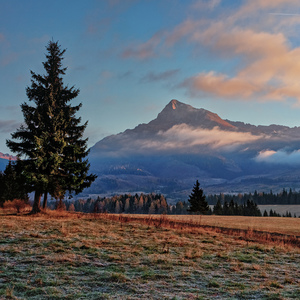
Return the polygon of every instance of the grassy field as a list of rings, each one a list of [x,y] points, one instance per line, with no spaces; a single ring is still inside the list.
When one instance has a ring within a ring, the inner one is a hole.
[[[66,214],[60,215],[50,213],[38,216],[0,216],[0,299],[300,299],[300,251],[299,247],[276,242],[257,242],[247,238],[221,233],[197,226],[179,226],[172,228],[163,222],[150,224],[149,219],[132,220],[109,215],[88,216],[77,214]],[[299,219],[287,219],[288,221],[299,220],[291,226],[275,223],[283,218],[255,218],[251,227],[258,226],[259,230],[277,231],[279,226],[285,227],[284,232],[291,235],[295,234],[294,227],[300,226]],[[207,222],[233,228],[234,218],[217,218],[213,216],[201,217],[201,224]],[[197,215],[194,219],[187,216],[184,222],[200,223],[200,219]],[[239,218],[240,226],[249,226],[250,219]]]
[[[185,223],[206,226],[232,228],[248,230],[253,230],[264,231],[272,233],[278,233],[290,235],[295,235],[300,236],[300,218],[269,217],[259,217],[237,216],[196,215],[193,216],[189,215],[166,215],[162,217],[159,215],[151,215],[150,219],[158,219],[158,220],[162,218],[166,220]],[[128,215],[123,215],[124,217],[135,218],[148,219],[150,218],[144,215],[130,214]]]

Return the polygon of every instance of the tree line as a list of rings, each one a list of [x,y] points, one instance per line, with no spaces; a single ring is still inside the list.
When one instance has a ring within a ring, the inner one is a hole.
[[[162,194],[155,194],[138,194],[132,195],[128,194],[120,195],[116,195],[112,197],[99,197],[95,199],[90,198],[86,199],[70,200],[65,200],[63,203],[63,209],[72,212],[97,213],[112,213],[145,214],[157,214],[180,215],[185,215],[190,214],[190,203],[187,201],[179,201],[175,204],[168,204],[167,200]],[[239,204],[231,200],[232,201],[223,203],[220,201],[212,207],[208,207],[208,210],[203,214],[210,215],[227,215],[256,216],[285,217],[292,217],[292,215],[289,211],[282,215],[271,209],[268,213],[265,209],[264,213],[259,209],[257,204],[250,200],[243,204]],[[58,202],[52,201],[47,205],[52,209],[56,209],[58,205]]]
[[[264,216],[279,217],[282,215],[271,209],[269,213],[265,211],[262,213],[258,207],[257,203],[252,200],[248,199],[243,203],[239,203],[244,197],[238,196],[239,202],[236,202],[232,196],[227,195],[213,196],[217,203],[212,207],[209,206],[200,184],[197,180],[187,201],[179,201],[174,205],[169,204],[163,195],[154,193],[148,194],[137,194],[133,195],[129,194],[120,195],[116,195],[112,197],[99,197],[95,199],[90,198],[86,200],[81,199],[75,200],[63,200],[50,201],[47,206],[48,208],[65,210],[73,212],[96,213],[118,213],[141,214],[160,214],[183,215],[189,214],[226,215],[259,216]],[[0,208],[4,206],[6,200],[6,207],[15,208],[19,211],[22,206],[22,199],[24,204],[28,203],[28,197],[25,179],[22,172],[17,172],[16,169],[19,165],[15,162],[10,161],[7,166],[4,172],[0,172]],[[282,217],[292,217],[291,212],[286,212]],[[253,196],[259,196],[256,191]],[[207,199],[211,199],[210,195]]]
[[[73,201],[68,200],[64,201],[65,209],[69,211],[75,211],[89,213],[114,213],[147,214],[169,214],[171,206],[167,202],[164,196],[159,194],[143,194],[138,195],[138,194],[133,195],[127,194],[121,195],[117,195],[110,198],[106,197],[99,197],[95,199],[90,198],[86,200],[80,199]],[[50,204],[50,208],[55,209],[57,205],[57,202],[53,202]]]
[[[242,204],[249,200],[254,202],[259,205],[281,205],[285,204],[290,205],[295,205],[300,204],[300,192],[293,191],[290,187],[289,192],[285,189],[277,193],[273,193],[271,189],[269,193],[253,191],[255,193],[233,194],[222,194],[207,195],[206,198],[210,205],[215,205],[220,199],[223,203],[228,202],[228,203],[232,200],[238,204]]]

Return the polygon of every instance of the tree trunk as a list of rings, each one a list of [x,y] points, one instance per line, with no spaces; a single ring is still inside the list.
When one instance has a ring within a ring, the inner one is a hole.
[[[47,192],[44,193],[43,205],[43,209],[46,209],[47,205]]]
[[[39,190],[35,191],[34,201],[32,209],[31,214],[35,214],[40,212],[41,211],[40,207],[40,203],[42,194]]]

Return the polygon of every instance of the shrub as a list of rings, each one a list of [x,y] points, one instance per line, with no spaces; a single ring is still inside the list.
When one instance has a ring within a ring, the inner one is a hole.
[[[8,201],[4,202],[3,208],[7,210],[12,210],[12,209],[17,211],[17,213],[19,213],[24,210],[26,209],[30,209],[31,208],[29,204],[24,200],[19,199],[15,199],[11,201]]]

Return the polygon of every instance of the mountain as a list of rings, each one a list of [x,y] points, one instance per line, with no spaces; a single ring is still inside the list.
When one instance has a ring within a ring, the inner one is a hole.
[[[16,157],[8,154],[4,154],[0,152],[0,171],[3,171],[5,168],[9,160],[13,160],[12,161],[17,159]]]
[[[108,136],[97,143],[91,148],[89,159],[91,163],[91,170],[98,175],[98,179],[86,192],[97,194],[144,191],[142,192],[161,192],[171,199],[180,199],[185,200],[197,178],[206,193],[235,192],[280,190],[284,187],[299,188],[300,171],[298,171],[300,163],[300,127],[291,128],[278,125],[258,126],[223,119],[216,114],[202,108],[198,109],[173,99],[166,106],[155,119],[146,124],[141,124],[134,128],[115,135]]]

